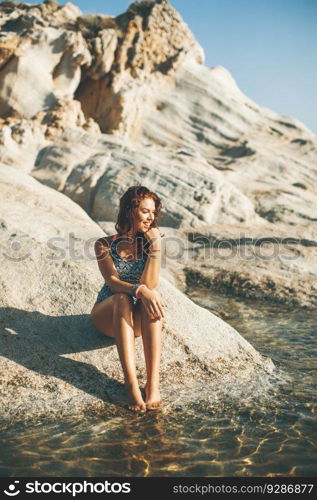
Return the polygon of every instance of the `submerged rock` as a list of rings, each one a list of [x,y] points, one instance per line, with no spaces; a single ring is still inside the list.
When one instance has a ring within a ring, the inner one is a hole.
[[[296,230],[289,228],[281,229],[273,225],[243,226],[219,224],[211,227],[206,226],[186,231],[186,236],[194,246],[182,261],[181,267],[184,274],[184,282],[190,287],[201,287],[214,290],[232,296],[266,300],[271,302],[282,303],[297,307],[317,308],[317,238],[311,236],[311,230],[303,231],[299,236]]]

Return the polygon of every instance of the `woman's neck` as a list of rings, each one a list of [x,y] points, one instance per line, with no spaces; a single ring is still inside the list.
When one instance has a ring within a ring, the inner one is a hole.
[[[125,237],[133,240],[134,243],[136,241],[136,239],[138,232],[136,231],[130,231],[121,235],[123,236],[121,237]]]

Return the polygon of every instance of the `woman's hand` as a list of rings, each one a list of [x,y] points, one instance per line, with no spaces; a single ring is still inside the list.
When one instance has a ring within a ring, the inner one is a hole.
[[[145,232],[144,233],[144,237],[149,241],[160,242],[161,238],[160,232],[159,232],[158,228],[151,228]]]
[[[141,286],[138,292],[138,296],[141,300],[148,314],[154,316],[155,319],[161,319],[164,317],[163,304],[160,295],[156,290],[152,290],[146,286]]]
[[[152,228],[150,229],[144,233],[144,235],[146,239],[149,243],[149,247],[146,251],[148,255],[154,256],[156,258],[160,258],[161,248],[161,236],[159,231],[158,228]]]

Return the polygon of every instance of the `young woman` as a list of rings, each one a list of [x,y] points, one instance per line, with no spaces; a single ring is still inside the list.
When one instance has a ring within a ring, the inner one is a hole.
[[[94,245],[99,268],[105,282],[98,295],[97,300],[91,312],[91,319],[96,329],[102,333],[114,338],[123,370],[129,403],[128,407],[133,411],[140,412],[158,409],[162,403],[159,390],[159,376],[162,322],[164,315],[161,297],[156,288],[158,283],[161,264],[161,236],[159,232],[157,219],[161,208],[160,198],[144,186],[131,186],[121,198],[116,227],[117,234],[110,237],[99,238]],[[147,378],[143,396],[138,385],[136,371],[134,338],[142,335]]]

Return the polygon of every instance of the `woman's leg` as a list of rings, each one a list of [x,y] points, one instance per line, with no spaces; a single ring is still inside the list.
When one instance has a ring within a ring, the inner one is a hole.
[[[115,328],[115,339],[120,359],[124,374],[125,382],[130,401],[129,408],[134,411],[145,411],[146,409],[145,403],[142,398],[137,379],[135,359],[135,348],[133,324],[133,300],[128,294],[122,293],[117,293],[114,308],[114,314],[113,316]]]
[[[152,315],[150,316],[145,309],[141,302],[141,326],[144,351],[147,376],[147,382],[145,387],[146,401],[146,406],[148,410],[157,409],[161,404],[161,400],[159,388],[159,377],[161,348],[161,341],[162,319],[160,320],[154,319]]]
[[[118,293],[106,299],[99,304],[95,305],[92,311],[91,316],[94,326],[99,330],[115,339],[124,375],[126,388],[127,388],[129,400],[129,409],[136,411],[145,411],[146,407],[139,388],[137,379],[135,363],[135,348],[134,341],[135,333],[134,329],[136,321],[134,320],[139,319],[137,314],[133,310],[133,302],[131,297],[124,293]],[[140,329],[140,323],[138,320],[138,328]]]
[[[100,302],[96,303],[93,307],[90,315],[92,322],[94,326],[99,332],[104,334],[109,337],[114,338],[115,334],[115,327],[113,319],[113,311],[114,307],[115,295],[113,295]],[[138,307],[134,307],[133,312],[133,325],[135,337],[141,336],[141,313]]]

